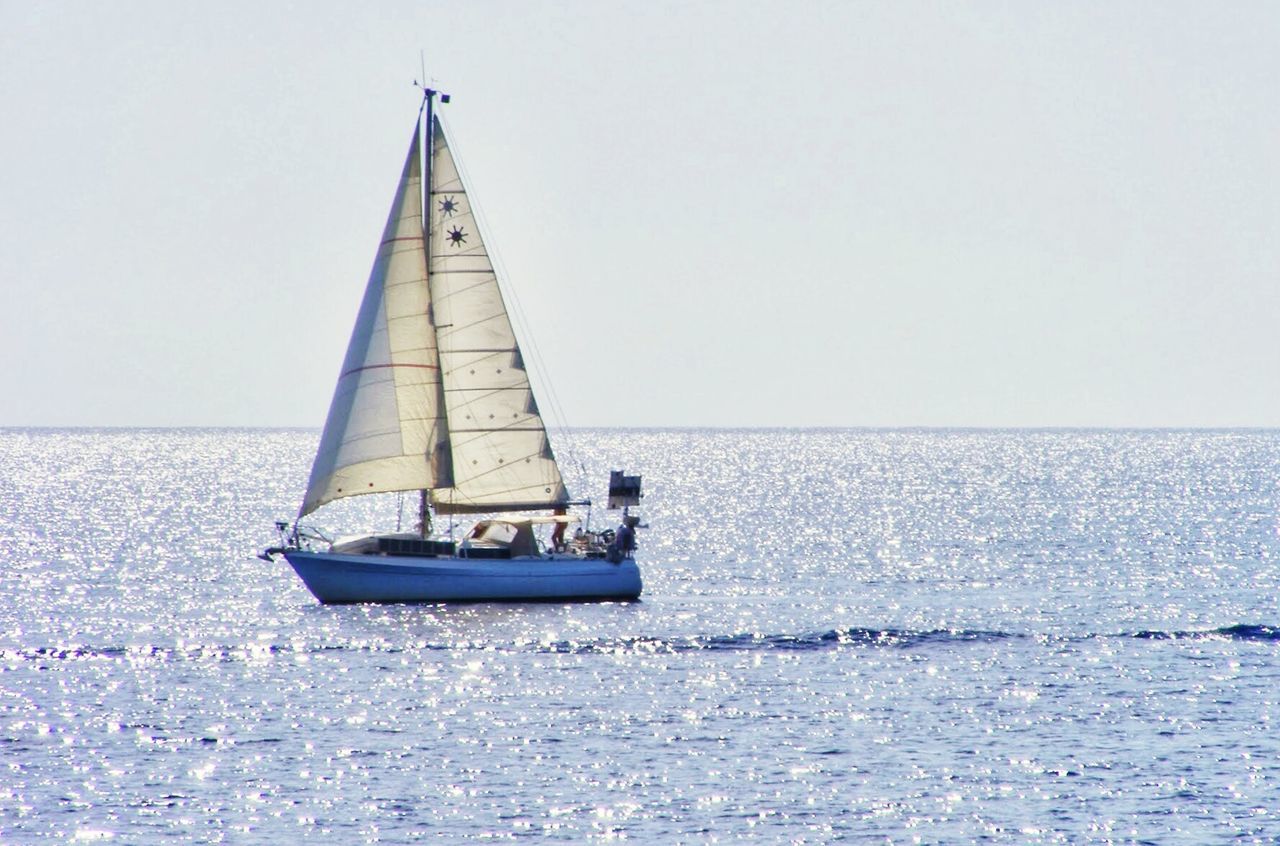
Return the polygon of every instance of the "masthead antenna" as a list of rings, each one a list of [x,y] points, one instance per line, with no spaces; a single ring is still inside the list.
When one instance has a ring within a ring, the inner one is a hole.
[[[438,95],[441,103],[448,104],[451,99],[451,95],[428,86],[414,79],[413,85],[423,91],[423,102],[429,105],[431,100]],[[432,84],[436,84],[433,79]]]
[[[441,103],[449,103],[451,99],[451,95],[423,84],[417,80],[414,80],[413,85],[423,91],[424,100],[428,100],[438,95]],[[437,84],[433,79],[432,84]]]
[[[431,108],[431,100],[439,94],[441,103],[449,103],[451,98],[449,94],[442,92],[432,87],[438,83],[433,79],[428,82],[427,76],[425,72],[425,58],[424,51],[420,50],[420,68],[422,83],[415,79],[413,85],[423,91],[424,105],[430,114]]]

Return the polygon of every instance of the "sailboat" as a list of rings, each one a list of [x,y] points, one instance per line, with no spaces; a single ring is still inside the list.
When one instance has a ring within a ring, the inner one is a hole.
[[[567,539],[566,528],[580,519],[568,511],[591,501],[571,499],[548,437],[490,256],[434,103],[448,103],[450,96],[426,87],[409,149],[355,323],[297,520],[277,523],[282,543],[263,552],[264,560],[282,555],[321,603],[634,600],[641,594],[642,582],[634,554],[634,529],[640,521],[627,510],[640,501],[640,477],[614,471],[610,475],[609,507],[623,509],[623,523],[616,532],[579,528]],[[299,522],[322,506],[346,497],[389,492],[418,492],[418,530],[333,540]],[[461,539],[432,536],[432,515],[485,514]],[[551,523],[551,541],[544,544],[536,532]]]

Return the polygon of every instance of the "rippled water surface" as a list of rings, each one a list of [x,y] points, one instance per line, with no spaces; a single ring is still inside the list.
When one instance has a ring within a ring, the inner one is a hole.
[[[1277,594],[1280,432],[866,431],[581,431],[560,446],[575,493],[595,496],[612,466],[645,474],[647,531],[640,534],[644,598],[635,604],[320,607],[286,566],[253,557],[274,540],[271,523],[296,509],[318,435],[308,430],[0,430],[0,842],[72,841],[244,843],[502,840],[813,843],[1273,843],[1280,839],[1280,624]],[[335,533],[395,526],[395,498],[367,498],[334,505],[315,516]]]

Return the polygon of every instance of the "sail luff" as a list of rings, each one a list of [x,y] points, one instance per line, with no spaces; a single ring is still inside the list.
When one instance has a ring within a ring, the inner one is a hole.
[[[439,486],[431,493],[437,511],[446,513],[553,508],[567,503],[570,498],[552,452],[494,270],[472,210],[471,201],[459,173],[438,118],[432,118],[431,182],[427,195],[430,222],[427,244],[431,273],[429,280],[436,327],[444,402],[451,435],[453,484]]]
[[[417,124],[336,386],[300,515],[304,516],[333,499],[369,493],[428,489],[453,483],[439,359],[427,273],[421,190],[420,129]]]

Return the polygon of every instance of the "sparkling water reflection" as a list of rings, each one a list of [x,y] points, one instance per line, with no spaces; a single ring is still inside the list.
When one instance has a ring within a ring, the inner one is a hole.
[[[288,570],[253,558],[298,498],[316,440],[314,431],[193,430],[0,430],[0,841],[331,843],[524,838],[656,842],[1273,842],[1280,837],[1280,748],[1275,729],[1280,672],[1276,561],[1280,432],[584,431],[574,436],[575,468],[600,483],[613,462],[646,474],[645,597],[637,604],[319,607]],[[395,501],[365,497],[321,512],[338,533],[395,520]]]

